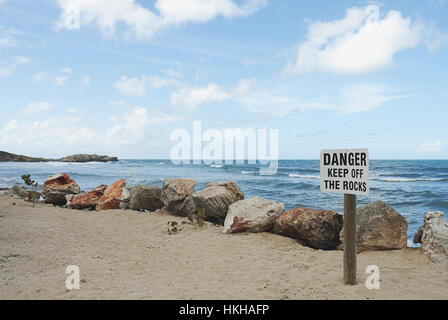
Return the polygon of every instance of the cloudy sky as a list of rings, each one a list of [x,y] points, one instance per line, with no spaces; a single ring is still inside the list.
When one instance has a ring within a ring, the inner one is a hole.
[[[167,158],[174,143],[168,139],[172,131],[180,127],[192,131],[193,120],[201,120],[203,129],[248,128],[279,129],[279,158],[317,159],[322,148],[369,148],[372,159],[447,159],[448,152],[448,0],[349,1],[233,0],[0,0],[0,150],[35,156],[57,157],[75,153],[102,153],[127,158]]]

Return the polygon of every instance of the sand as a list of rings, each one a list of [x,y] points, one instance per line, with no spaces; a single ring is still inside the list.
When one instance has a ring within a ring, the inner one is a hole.
[[[189,225],[177,235],[167,235],[167,221],[174,220],[180,222],[185,219],[170,216],[163,212],[147,213],[118,210],[98,212],[94,211],[79,211],[55,207],[39,203],[34,209],[31,203],[5,195],[0,195],[0,299],[225,299],[448,299],[448,268],[435,265],[417,249],[410,248],[397,251],[362,252],[358,256],[358,284],[354,286],[344,286],[342,279],[342,252],[316,250],[302,246],[292,239],[268,233],[227,235],[220,233],[223,228],[207,223],[204,229],[195,229]],[[381,286],[379,290],[368,290],[364,283],[367,277],[365,270],[368,265],[380,266]],[[67,276],[65,272],[68,265],[77,265],[80,270],[81,286],[79,290],[67,290],[65,284]]]

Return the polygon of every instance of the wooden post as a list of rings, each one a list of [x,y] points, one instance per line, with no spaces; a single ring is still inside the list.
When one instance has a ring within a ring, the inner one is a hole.
[[[356,264],[357,256],[357,247],[356,224],[356,195],[344,194],[344,259],[343,270],[344,276],[344,280],[345,284],[355,285],[356,281],[357,263]]]

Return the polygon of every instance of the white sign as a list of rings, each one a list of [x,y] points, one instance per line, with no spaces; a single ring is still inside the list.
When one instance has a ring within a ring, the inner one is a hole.
[[[338,193],[369,196],[369,158],[367,149],[342,149],[338,150],[321,150],[320,161],[321,192]]]

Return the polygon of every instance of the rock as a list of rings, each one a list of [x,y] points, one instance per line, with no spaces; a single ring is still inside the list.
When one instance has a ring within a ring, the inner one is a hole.
[[[229,206],[233,203],[244,199],[244,194],[234,182],[218,182],[209,184],[202,190],[191,195],[195,204],[196,208],[205,208],[205,218],[210,221],[223,223],[227,214]]]
[[[414,243],[421,243],[421,251],[429,257],[431,261],[437,264],[448,266],[448,224],[444,217],[443,212],[433,212],[429,211],[425,216],[423,225],[419,229],[414,239]]]
[[[315,210],[304,207],[299,208],[294,208],[282,214],[274,223],[273,232],[277,234],[297,239],[298,242],[306,246],[317,249],[330,250],[336,249],[336,248],[340,243],[340,238],[339,234],[343,226],[343,216],[333,211],[321,210]]]
[[[179,179],[171,179],[173,178],[165,180],[163,185],[161,199],[164,204],[166,209],[168,213],[179,216],[187,216],[196,212],[196,208],[193,200],[191,196],[194,192],[194,188],[197,182],[193,180]]]
[[[48,178],[44,183],[42,194],[44,198],[46,203],[58,205],[65,205],[67,201],[66,199],[66,195],[73,194],[79,194],[80,190],[79,185],[66,174],[62,172],[62,174],[55,175]]]
[[[357,246],[358,252],[372,250],[384,250],[401,249],[407,247],[407,232],[408,224],[405,218],[391,207],[381,201],[377,201],[358,208],[357,209],[356,219],[357,221]],[[342,244],[343,242],[343,230],[341,230],[340,237]]]
[[[161,193],[162,193],[161,189],[156,186],[139,185],[130,189],[130,196],[129,209],[141,211],[146,210],[151,211],[155,211],[162,208],[164,204],[161,200]]]
[[[111,161],[114,162],[118,161],[118,157],[112,157],[104,155],[88,154],[78,154],[74,155],[68,156],[58,159],[57,161],[62,162],[82,162],[80,163],[89,162],[107,162]]]
[[[130,194],[129,187],[126,183],[125,179],[120,179],[112,184],[106,188],[102,197],[98,201],[96,206],[96,210],[126,209],[128,207],[129,203]]]
[[[275,221],[284,211],[284,204],[282,203],[270,201],[259,197],[254,197],[238,201],[230,205],[228,211],[224,224],[223,233],[252,232],[259,232],[270,231]]]
[[[76,195],[66,195],[67,202],[66,206],[73,209],[83,210],[84,209],[95,209],[98,201],[103,195],[108,186],[106,185],[101,185],[88,192]]]
[[[17,184],[15,184],[9,191],[9,193],[16,196],[17,197],[24,199],[28,199],[28,190],[22,187]]]

